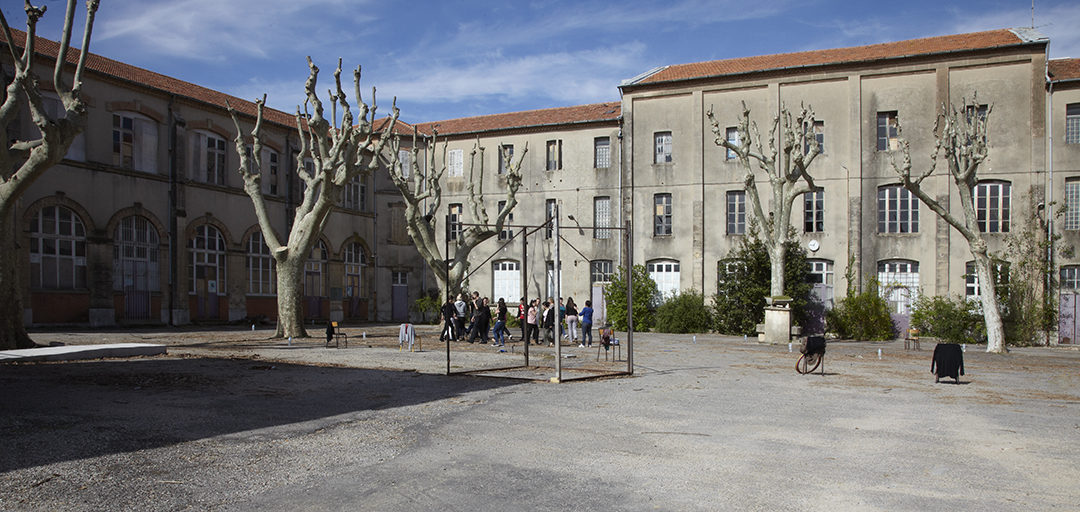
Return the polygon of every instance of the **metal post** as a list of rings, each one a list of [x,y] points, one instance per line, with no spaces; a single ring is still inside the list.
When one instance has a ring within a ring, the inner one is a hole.
[[[525,367],[529,367],[529,331],[527,321],[528,311],[531,305],[528,292],[528,270],[527,227],[522,227],[522,234],[521,234],[523,253],[522,260],[522,273],[524,284],[522,288],[522,296],[525,300],[525,318],[520,320],[525,324],[523,331],[525,334],[523,342],[524,360]]]
[[[450,226],[450,215],[446,214],[444,240],[445,268],[445,280],[444,285],[446,288],[446,294],[448,303],[452,299],[451,294],[451,289],[449,288],[450,268],[449,242],[451,229]],[[457,331],[454,321],[447,321],[453,331],[446,336],[446,374],[450,376],[450,341]],[[456,316],[456,310],[453,314]]]
[[[560,247],[560,206],[556,204],[554,210],[554,232],[555,236],[554,253],[555,298],[554,308],[555,324],[554,341],[556,349],[556,373],[555,382],[562,382],[561,347],[561,324],[559,316],[559,301],[561,297],[561,270]]]
[[[633,323],[633,291],[632,284],[633,262],[633,252],[631,223],[628,219],[625,224],[625,228],[627,244],[627,294],[627,313],[628,317],[627,322],[628,327],[627,338],[627,372],[632,375],[633,373],[633,334],[634,330]]]

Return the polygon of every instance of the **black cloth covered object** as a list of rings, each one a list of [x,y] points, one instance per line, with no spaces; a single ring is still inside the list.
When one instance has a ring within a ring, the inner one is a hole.
[[[826,351],[826,339],[822,336],[809,336],[799,351],[805,354],[813,354],[824,355]]]
[[[941,343],[936,345],[934,350],[931,368],[931,373],[935,373],[936,381],[944,377],[953,377],[958,383],[960,375],[964,375],[963,353],[960,345],[956,344]]]

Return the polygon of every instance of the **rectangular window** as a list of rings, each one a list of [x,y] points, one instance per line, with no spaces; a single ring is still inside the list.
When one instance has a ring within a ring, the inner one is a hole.
[[[131,115],[113,114],[113,164],[119,167],[153,173],[157,172],[157,124],[152,121]],[[66,113],[61,107],[60,113]]]
[[[1060,268],[1060,286],[1062,289],[1073,290],[1080,289],[1080,267],[1074,266]]]
[[[512,239],[514,235],[512,226],[513,218],[513,214],[511,211],[507,216],[502,229],[498,237],[499,240],[505,240]],[[507,202],[504,200],[497,203],[498,215],[506,208]]]
[[[654,164],[668,163],[672,162],[672,132],[658,132],[653,135],[655,135],[655,151]]]
[[[454,149],[447,152],[447,169],[450,177],[463,177],[463,149]]]
[[[278,153],[274,152],[269,152],[269,172],[266,186],[268,194],[278,196],[278,186],[279,164]]]
[[[547,199],[545,203],[545,213],[546,211],[545,222],[550,220],[555,217],[556,204],[557,204],[555,199]],[[549,224],[545,230],[545,239],[551,239],[553,236],[553,223]]]
[[[815,120],[812,128],[808,127],[807,140],[804,146],[804,154],[808,154],[810,150],[810,137],[813,137],[817,141],[819,148],[819,154],[825,154],[824,133],[825,128],[824,121]]]
[[[205,176],[205,182],[220,185],[225,185],[226,161],[226,140],[207,135],[206,138],[206,150],[204,163],[206,167]]]
[[[899,142],[897,128],[897,111],[889,112],[877,112],[877,147],[878,151],[887,151],[899,149]]]
[[[506,173],[509,165],[512,161],[514,154],[514,146],[512,145],[505,144],[500,146],[498,168],[498,174],[502,175]]]
[[[808,233],[815,232],[824,232],[824,192],[822,188],[817,191],[804,194],[804,231]]]
[[[1080,230],[1080,178],[1066,179],[1065,185],[1064,200],[1066,208],[1064,216],[1064,230]]]
[[[743,235],[746,231],[746,194],[743,190],[727,192],[727,235]]]
[[[401,175],[405,178],[409,178],[411,174],[412,166],[412,153],[408,150],[399,150],[400,171]]]
[[[344,208],[352,210],[363,211],[364,200],[363,199],[363,187],[362,183],[363,179],[361,176],[356,176],[345,184],[345,195]]]
[[[546,170],[550,171],[562,169],[562,140],[552,140],[546,142]]]
[[[1070,104],[1066,106],[1065,144],[1080,144],[1080,103]]]
[[[917,233],[919,225],[919,200],[901,185],[880,187],[878,193],[878,213],[879,233]]]
[[[594,197],[594,219],[593,224],[596,229],[593,230],[593,237],[596,239],[609,239],[611,236],[611,230],[609,228],[611,224],[611,202],[610,197]]]
[[[977,221],[980,232],[989,233],[1009,232],[1010,214],[1010,183],[981,183],[976,186],[976,194],[975,201]]]
[[[598,137],[594,139],[594,167],[597,169],[606,169],[610,167],[610,137]]]
[[[591,263],[591,282],[595,284],[598,283],[607,283],[611,282],[613,273],[613,262],[609,260],[598,260]]]
[[[449,218],[450,240],[458,240],[463,231],[463,204],[449,204]]]
[[[727,142],[737,146],[740,144],[740,138],[738,130],[736,127],[728,127],[726,130],[726,136]],[[730,149],[726,149],[726,160],[732,160],[737,158],[736,152]]]
[[[654,194],[655,209],[654,218],[654,236],[670,236],[672,233],[672,194]]]

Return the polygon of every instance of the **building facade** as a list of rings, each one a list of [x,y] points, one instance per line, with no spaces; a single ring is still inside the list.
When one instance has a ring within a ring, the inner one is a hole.
[[[407,144],[414,128],[424,144],[437,132],[435,156],[421,149],[421,173],[445,165],[442,201],[451,224],[473,222],[467,197],[473,146],[484,146],[483,202],[492,218],[507,198],[502,154],[522,160],[523,182],[507,230],[474,250],[467,287],[496,300],[555,296],[555,232],[541,226],[559,212],[562,296],[602,307],[601,288],[628,261],[645,264],[663,294],[693,289],[712,297],[727,254],[752,228],[739,162],[716,144],[707,113],[712,111],[729,139],[744,104],[763,133],[784,107],[812,106],[817,116],[812,131],[824,149],[809,170],[821,190],[797,200],[792,222],[811,259],[811,279],[822,302],[871,275],[887,284],[891,308],[902,322],[917,294],[978,295],[966,241],[900,186],[893,164],[902,125],[916,172],[929,166],[940,107],[975,98],[972,116],[990,110],[990,157],[981,169],[975,194],[982,226],[992,250],[1001,254],[1008,233],[1036,229],[1039,212],[1056,203],[1069,207],[1062,218],[1042,217],[1061,246],[1075,246],[1080,238],[1080,71],[1076,60],[1047,61],[1048,39],[1028,28],[946,36],[876,45],[665,66],[619,84],[622,101],[398,126]],[[62,164],[51,170],[24,196],[20,214],[27,323],[189,322],[204,319],[232,320],[275,313],[273,266],[263,247],[251,204],[241,187],[224,94],[95,56],[84,91],[90,101],[90,125]],[[418,317],[409,307],[420,296],[438,294],[436,282],[413,247],[404,224],[404,203],[384,168],[347,188],[308,267],[309,316],[317,318],[388,322]],[[295,122],[291,115],[273,111],[266,128],[271,141],[262,172],[279,232],[285,232],[299,191]],[[1064,314],[1079,310],[1080,261],[1067,252],[1055,260]],[[923,187],[955,214],[963,211],[950,177],[940,169]],[[1062,340],[1075,338],[1075,326],[1062,324]],[[770,184],[758,173],[758,188],[767,199]],[[250,115],[251,102],[228,98]],[[33,130],[24,115],[19,130]]]

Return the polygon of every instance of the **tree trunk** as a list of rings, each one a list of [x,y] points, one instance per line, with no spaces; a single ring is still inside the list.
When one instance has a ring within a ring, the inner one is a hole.
[[[780,241],[774,241],[770,250],[771,278],[770,292],[772,296],[776,296],[785,295],[784,291],[785,283],[785,275],[784,268],[786,260],[786,256],[785,245]]]
[[[277,291],[278,309],[278,315],[277,328],[274,337],[280,338],[282,337],[301,338],[308,336],[304,327],[303,309],[304,291],[304,266],[307,260],[303,258],[289,258],[285,260],[277,262],[277,275],[278,287]]]
[[[996,293],[996,284],[992,269],[992,263],[985,249],[981,251],[973,250],[973,254],[980,287],[980,297],[984,318],[987,337],[987,352],[1006,353],[1004,331]]]
[[[0,350],[31,348],[37,346],[27,334],[24,323],[24,314],[19,287],[18,272],[18,253],[15,239],[16,233],[13,216],[10,210],[0,216]]]

